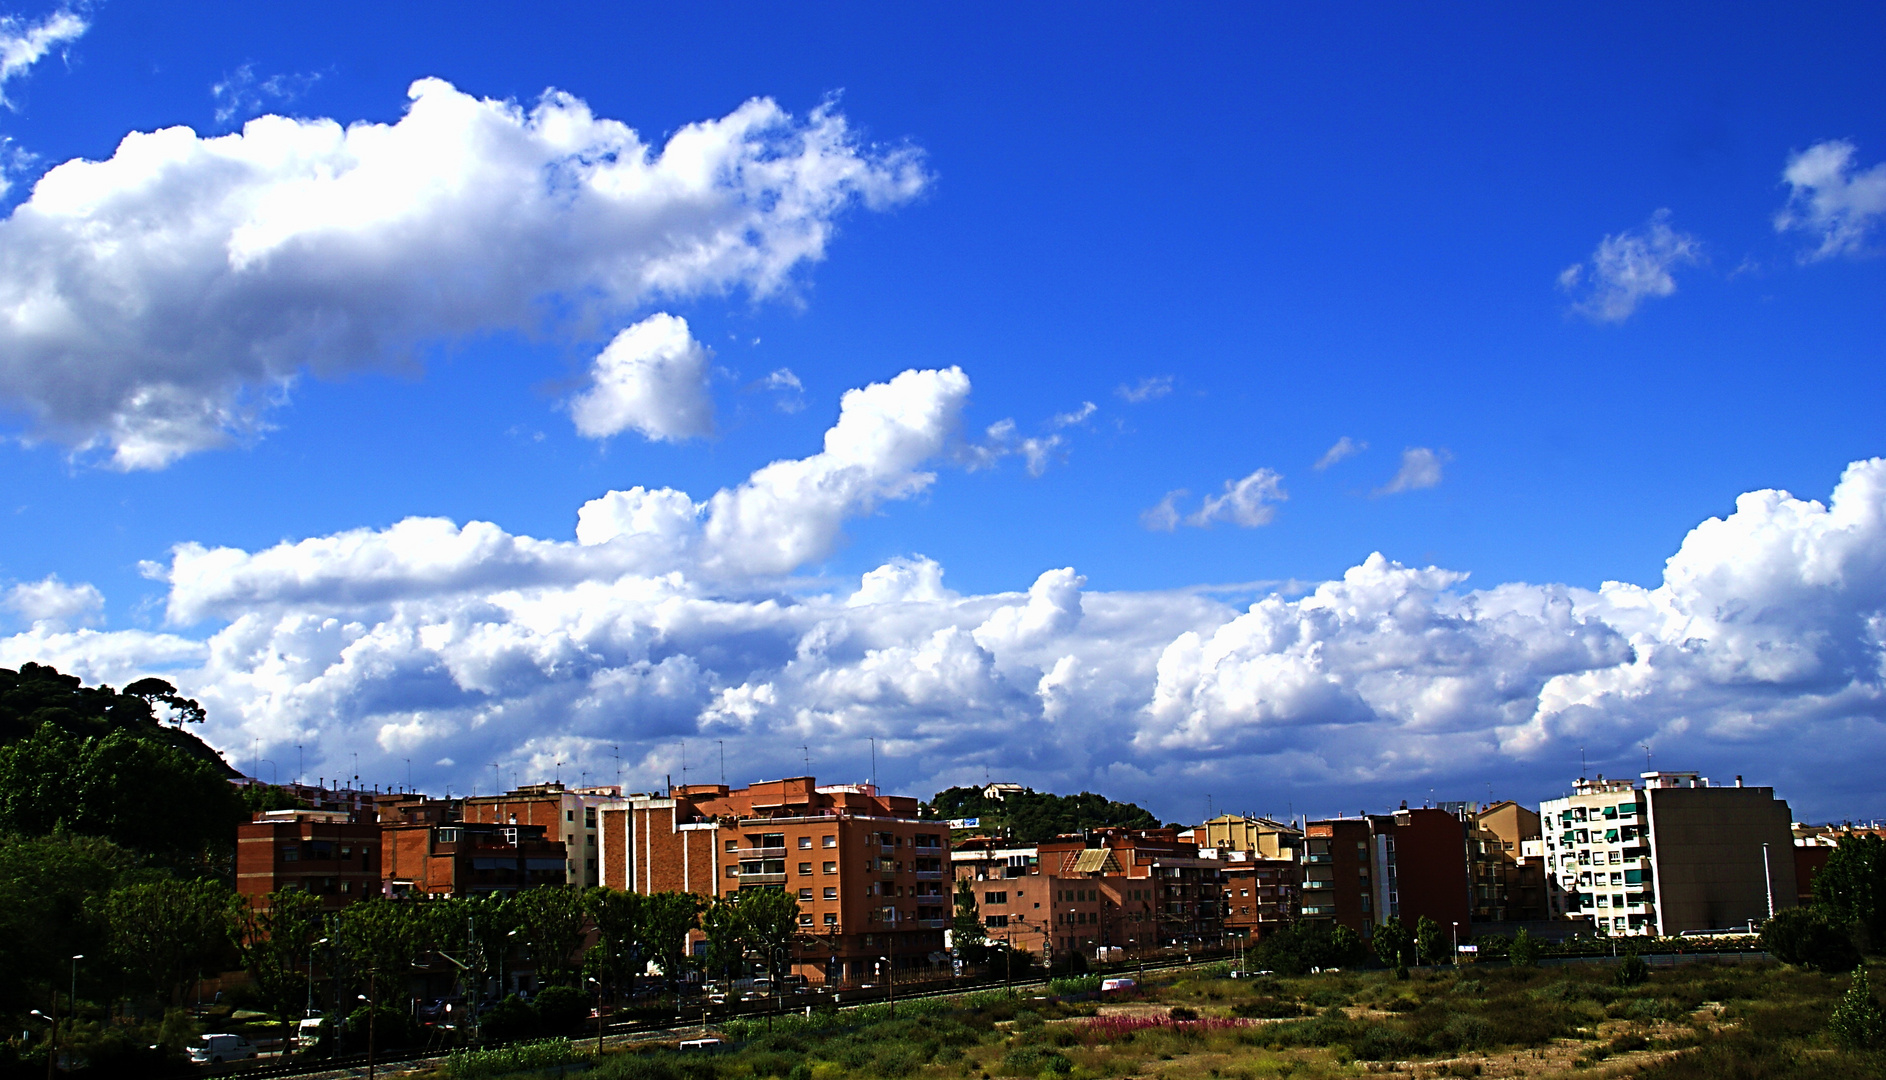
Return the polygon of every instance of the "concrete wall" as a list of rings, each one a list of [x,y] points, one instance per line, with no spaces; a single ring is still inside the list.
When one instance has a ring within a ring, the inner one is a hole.
[[[1789,806],[1764,786],[1648,789],[1648,821],[1659,932],[1667,936],[1685,931],[1731,928],[1767,919],[1771,889],[1775,911],[1795,905],[1797,890]],[[1768,875],[1764,881],[1763,842],[1768,844]]]

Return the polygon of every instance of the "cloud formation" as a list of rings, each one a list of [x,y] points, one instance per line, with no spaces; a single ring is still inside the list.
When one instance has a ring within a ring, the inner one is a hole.
[[[1339,438],[1312,466],[1315,471],[1322,472],[1342,461],[1366,451],[1370,445],[1365,441],[1355,440],[1346,435]]]
[[[1868,253],[1868,236],[1886,216],[1886,161],[1863,170],[1854,164],[1859,148],[1847,140],[1827,140],[1791,157],[1782,175],[1790,188],[1789,200],[1773,221],[1778,232],[1801,231],[1819,240],[1816,248],[1803,257],[1807,260]]]
[[[37,582],[17,584],[6,592],[0,604],[26,621],[58,629],[94,624],[102,612],[105,597],[90,583],[67,585],[55,573]]]
[[[1376,490],[1375,494],[1384,495],[1437,487],[1443,480],[1443,465],[1451,457],[1446,451],[1422,447],[1413,447],[1404,449],[1398,471],[1386,484]]]
[[[1561,788],[1583,748],[1598,768],[1629,772],[1644,740],[1666,761],[1780,785],[1800,814],[1832,813],[1878,795],[1873,764],[1886,749],[1886,459],[1853,462],[1825,504],[1777,491],[1753,491],[1685,536],[1655,585],[1468,584],[1466,573],[1370,555],[1332,581],[1238,598],[1204,590],[1095,591],[1074,567],[1047,567],[1016,592],[956,593],[936,560],[903,555],[844,583],[790,578],[841,544],[842,521],[926,490],[970,386],[959,371],[913,372],[849,393],[817,453],[760,467],[745,482],[700,500],[672,489],[614,491],[582,507],[574,540],[515,536],[492,524],[416,520],[248,551],[181,545],[154,573],[167,584],[174,632],[62,630],[44,624],[0,641],[0,664],[37,660],[119,683],[158,670],[210,708],[209,738],[227,747],[308,745],[311,774],[333,774],[341,753],[361,750],[363,774],[392,778],[400,760],[501,762],[522,772],[606,778],[618,749],[631,787],[677,777],[682,741],[725,740],[734,781],[797,769],[801,744],[816,747],[815,772],[836,780],[862,777],[872,737],[887,784],[920,794],[980,778],[985,764],[1016,780],[1062,790],[1094,789],[1189,814],[1178,792],[1219,791],[1222,798],[1340,798],[1311,812],[1385,804],[1436,787],[1470,798],[1497,776],[1503,793],[1533,799]],[[440,764],[422,782],[466,790],[479,770]]]
[[[63,8],[36,22],[27,22],[16,16],[0,17],[0,104],[12,109],[15,104],[5,95],[6,84],[22,76],[50,52],[77,39],[89,29],[89,23],[84,17],[69,8]]]
[[[285,105],[292,104],[311,89],[321,78],[320,73],[295,74],[279,73],[260,80],[255,76],[253,63],[245,63],[211,87],[211,95],[216,104],[215,119],[220,124],[226,124],[239,116],[247,118],[263,111],[271,100]]]
[[[664,313],[653,315],[619,332],[591,364],[590,387],[571,400],[571,411],[578,433],[591,438],[607,438],[632,428],[654,441],[681,441],[714,433],[714,408],[708,385],[713,352],[691,336],[686,320]]]
[[[436,78],[412,83],[408,112],[395,124],[259,116],[237,133],[206,139],[183,127],[128,135],[107,161],[71,160],[46,172],[0,230],[0,398],[29,416],[33,435],[83,450],[107,447],[114,468],[149,469],[263,429],[269,404],[298,376],[410,364],[425,345],[475,332],[552,327],[575,333],[617,321],[646,301],[740,288],[762,297],[790,288],[796,269],[822,258],[839,217],[850,207],[885,208],[912,198],[928,179],[915,151],[864,146],[831,104],[796,118],[765,98],[750,101],[722,118],[684,125],[656,148],[620,122],[595,117],[581,100],[552,90],[531,107],[473,97]]]
[[[1115,389],[1115,394],[1130,404],[1137,404],[1158,399],[1167,395],[1172,391],[1174,380],[1171,375],[1147,376],[1132,385],[1122,384]]]
[[[1605,236],[1588,262],[1574,264],[1562,271],[1558,280],[1562,290],[1577,297],[1572,310],[1596,322],[1620,322],[1630,317],[1644,300],[1669,296],[1677,289],[1672,270],[1699,261],[1702,252],[1698,239],[1670,228],[1670,211],[1657,210],[1643,228]]]

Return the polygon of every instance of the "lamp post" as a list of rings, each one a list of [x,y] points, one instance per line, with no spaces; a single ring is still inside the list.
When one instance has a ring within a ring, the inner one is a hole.
[[[602,1053],[604,1032],[604,1024],[602,1010],[602,1003],[603,987],[600,981],[592,976],[586,980],[596,986],[596,1012],[597,1022],[596,1051],[599,1057]]]
[[[1459,965],[1459,957],[1458,932],[1459,924],[1457,920],[1452,923],[1453,959],[1453,963],[1457,968]]]
[[[369,1031],[367,1073],[368,1080],[373,1080],[375,1073],[375,1042],[377,1011],[372,995],[377,996],[374,978],[374,974],[370,971],[369,984],[369,995],[356,995],[359,1000],[366,1003],[369,1011]]]
[[[58,1012],[56,990],[53,995],[53,1013],[50,1019],[51,1027],[48,1037],[47,1073],[49,1080],[53,1077],[57,1055]],[[83,953],[71,956],[71,980],[68,1001],[71,1014],[76,1019],[76,966],[78,961],[84,958]]]
[[[894,988],[895,980],[894,971],[889,956],[882,956],[878,958],[884,965],[886,975],[887,997],[890,1019],[895,1019],[895,1003]]]
[[[304,1018],[312,1012],[312,992],[313,988],[312,973],[312,961],[315,948],[329,943],[329,939],[324,937],[310,944],[308,949],[307,970],[307,996],[304,1008]]]
[[[53,1007],[55,1016],[50,1017],[36,1009],[30,1011],[30,1015],[49,1021],[50,1026],[47,1037],[48,1074],[50,1079],[52,1072],[54,1055],[54,1046],[57,1025],[56,1018],[56,992],[55,990]]]

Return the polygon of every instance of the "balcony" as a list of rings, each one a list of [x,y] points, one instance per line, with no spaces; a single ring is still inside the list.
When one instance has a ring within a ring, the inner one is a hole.
[[[949,926],[950,921],[946,919],[918,919],[915,924],[921,928],[930,929],[941,929]]]
[[[787,875],[783,873],[742,873],[737,877],[741,885],[784,885],[787,880]]]
[[[941,870],[916,870],[915,877],[919,880],[940,880],[945,876]]]
[[[1301,862],[1305,864],[1330,864],[1332,861],[1332,856],[1328,854],[1314,854],[1306,853],[1301,858]]]
[[[786,859],[788,849],[783,846],[779,847],[753,848],[742,847],[737,849],[736,853],[739,858],[765,859]]]

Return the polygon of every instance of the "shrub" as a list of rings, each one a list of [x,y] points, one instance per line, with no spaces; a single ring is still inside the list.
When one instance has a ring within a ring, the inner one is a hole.
[[[1186,1021],[1198,1019],[1198,1013],[1189,1007],[1181,1006],[1174,1006],[1169,1011],[1169,1017],[1176,1021]]]
[[[1540,941],[1523,928],[1513,940],[1509,950],[1509,960],[1513,967],[1523,969],[1537,968],[1540,951]]]
[[[480,1019],[480,1032],[487,1039],[500,1042],[532,1038],[540,1033],[541,1021],[536,1007],[516,994],[508,996]]]
[[[1269,996],[1262,996],[1234,1004],[1230,1010],[1233,1015],[1240,1018],[1261,1019],[1281,1019],[1298,1017],[1304,1012],[1296,1002]]]
[[[1614,978],[1615,984],[1621,988],[1635,987],[1646,982],[1649,977],[1648,967],[1635,951],[1629,951],[1616,971]]]
[[[548,986],[539,992],[534,1003],[540,1021],[545,1032],[561,1034],[571,1032],[580,1026],[589,1012],[589,1001],[582,993],[573,988],[565,986]]]
[[[1045,1073],[1065,1074],[1072,1070],[1072,1062],[1062,1054],[1034,1046],[1027,1046],[1010,1049],[1002,1058],[1002,1069],[1006,1074],[1020,1076],[1035,1076]]]
[[[1840,1044],[1854,1050],[1867,1050],[1876,1048],[1886,1042],[1886,1021],[1872,996],[1865,968],[1855,971],[1850,987],[1833,1010],[1828,1023],[1828,1030]]]

